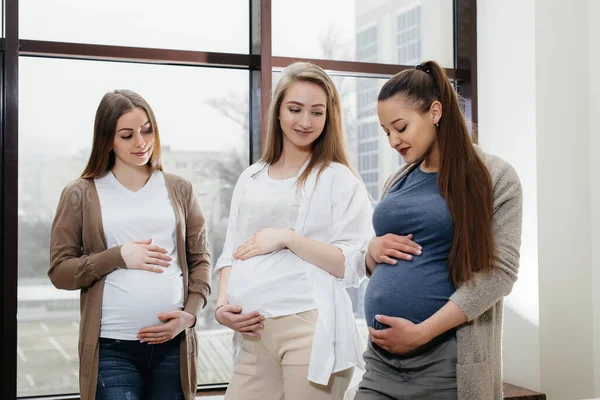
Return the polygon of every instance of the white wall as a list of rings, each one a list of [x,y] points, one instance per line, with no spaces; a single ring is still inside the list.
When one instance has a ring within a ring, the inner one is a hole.
[[[593,394],[593,334],[592,301],[590,168],[589,91],[589,38],[587,1],[549,0],[536,0],[536,106],[537,110],[538,220],[541,379],[542,387],[551,398],[564,399],[590,398]]]
[[[539,324],[537,234],[537,203],[535,69],[535,33],[533,21],[535,9],[533,1],[514,0],[494,1],[478,1],[478,76],[479,140],[483,150],[493,153],[507,160],[516,168],[522,183],[524,194],[524,220],[519,279],[505,302],[505,318],[503,342],[505,381],[537,390],[540,386],[539,361]]]
[[[590,137],[590,180],[592,212],[592,256],[594,307],[594,359],[595,367],[594,371],[595,397],[600,397],[600,245],[600,158],[598,154],[600,150],[600,139],[598,127],[600,123],[600,76],[598,72],[600,68],[600,2],[596,0],[588,0],[588,24],[590,31],[589,53],[590,57],[590,91],[589,96],[590,108],[589,115]]]
[[[600,116],[599,78],[594,76],[600,67],[600,31],[597,23],[600,19],[600,3],[596,0],[508,0],[502,1],[478,0],[479,136],[483,148],[510,161],[518,171],[524,187],[524,226],[520,278],[505,306],[504,367],[506,381],[544,391],[550,399],[580,399],[600,396],[600,259],[599,249],[600,161],[594,157],[600,148],[600,139],[592,134]]]

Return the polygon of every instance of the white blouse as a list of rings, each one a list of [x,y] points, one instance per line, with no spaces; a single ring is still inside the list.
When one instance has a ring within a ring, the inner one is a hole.
[[[327,386],[331,374],[356,366],[365,369],[362,355],[364,347],[354,317],[351,300],[345,288],[359,286],[366,273],[364,261],[369,240],[374,236],[372,225],[372,205],[363,183],[347,167],[333,162],[320,175],[317,181],[318,169],[312,171],[300,192],[300,205],[294,230],[308,238],[340,248],[345,258],[345,273],[343,278],[338,278],[298,257],[290,258],[300,268],[304,268],[312,285],[313,298],[319,315],[313,341],[308,378],[312,382]],[[242,265],[244,268],[260,261],[261,257],[254,257],[244,261],[233,259],[232,254],[235,249],[237,220],[241,201],[261,171],[267,168],[268,164],[260,162],[251,166],[242,173],[234,190],[223,253],[216,263],[215,270],[231,265],[233,269]],[[242,336],[237,332],[234,336],[234,346],[238,351]],[[298,175],[306,168],[307,162],[302,168]],[[239,353],[234,350],[234,358]]]
[[[312,292],[312,286],[304,267],[298,268],[299,262],[294,259],[299,257],[289,250],[284,248],[278,251],[254,257],[251,262],[236,262],[230,273],[227,290],[228,302],[241,307],[243,313],[258,312],[266,318],[295,314],[315,309]],[[296,179],[275,180],[268,175],[268,168],[264,168],[256,177],[243,196],[240,203],[234,242],[235,249],[251,237],[262,228],[294,228],[297,220],[300,203],[296,188]]]

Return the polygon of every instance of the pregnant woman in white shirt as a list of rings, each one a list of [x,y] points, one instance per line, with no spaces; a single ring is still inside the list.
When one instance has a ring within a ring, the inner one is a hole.
[[[364,257],[367,244],[372,236],[372,208],[365,187],[350,167],[342,126],[340,97],[332,81],[322,69],[309,63],[296,63],[286,68],[274,92],[268,119],[267,148],[262,160],[242,172],[234,190],[224,250],[216,265],[220,272],[219,292],[216,317],[220,323],[234,329],[235,360],[234,371],[226,396],[228,400],[341,399],[350,381],[354,366],[362,366],[362,344],[355,324],[351,301],[344,288],[358,286],[365,275]]]

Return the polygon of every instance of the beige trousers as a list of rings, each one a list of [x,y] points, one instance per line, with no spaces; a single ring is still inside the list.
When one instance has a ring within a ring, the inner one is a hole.
[[[234,374],[225,396],[225,400],[342,400],[352,378],[353,368],[338,372],[332,375],[327,386],[315,384],[307,379],[311,349],[318,314],[315,310],[279,317],[265,319],[260,339],[243,336],[238,362],[234,367]]]

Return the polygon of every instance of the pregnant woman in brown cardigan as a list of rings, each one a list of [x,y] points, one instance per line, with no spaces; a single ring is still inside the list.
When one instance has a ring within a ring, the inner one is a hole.
[[[79,373],[81,400],[130,399],[134,400],[193,399],[196,391],[196,362],[197,350],[194,326],[210,292],[210,258],[204,217],[191,183],[185,179],[162,172],[158,126],[153,111],[142,97],[130,91],[120,90],[105,94],[96,113],[92,153],[82,176],[67,186],[62,192],[51,233],[49,278],[58,289],[81,290],[81,317],[79,343],[80,368]]]

